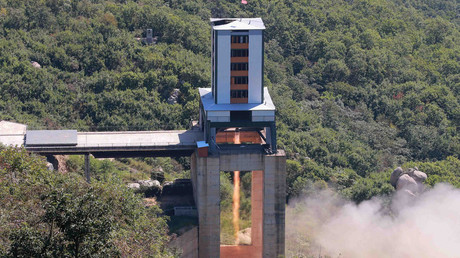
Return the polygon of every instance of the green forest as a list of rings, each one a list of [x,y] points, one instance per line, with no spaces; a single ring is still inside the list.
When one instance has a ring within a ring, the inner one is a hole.
[[[247,6],[238,1],[168,0],[0,0],[0,119],[27,124],[29,129],[73,129],[95,131],[186,129],[191,121],[198,118],[198,87],[210,87],[211,74],[209,17],[261,17],[266,25],[264,85],[268,88],[276,106],[278,145],[287,153],[287,200],[324,188],[334,189],[345,197],[357,202],[392,193],[394,189],[389,182],[391,171],[398,166],[405,168],[416,166],[428,175],[427,185],[446,182],[460,188],[460,43],[459,6],[457,0],[248,0]],[[66,198],[68,194],[84,198],[93,191],[125,191],[114,186],[104,189],[114,180],[121,180],[117,173],[108,173],[87,190],[54,175],[48,182],[38,182],[37,174],[44,173],[43,168],[10,169],[3,157],[0,161],[2,197],[19,198],[29,190],[20,188],[18,182],[24,180],[40,187],[44,200],[29,205],[43,205],[39,215],[45,216],[56,202],[49,204],[50,200]],[[117,238],[119,232],[132,232],[127,228],[152,221],[143,220],[144,210],[135,215],[126,214],[116,220],[130,220],[133,215],[139,223],[118,222],[103,241],[120,241],[108,252],[120,252],[124,239]],[[39,230],[31,231],[26,218],[26,224],[6,241],[24,240],[39,241],[35,234],[48,234]],[[146,29],[152,29],[157,41],[150,46],[142,42]],[[168,160],[169,167],[187,169],[187,161]],[[73,184],[66,193],[49,187],[60,184]],[[100,209],[115,209],[104,206],[105,196],[100,199],[84,199],[102,205]],[[167,100],[176,89],[180,90],[179,98],[173,104]],[[65,229],[61,230],[58,241],[66,241]],[[4,149],[10,155],[28,155]],[[7,181],[8,173],[19,173]],[[30,177],[25,172],[36,171]],[[115,216],[116,209],[108,212]],[[157,252],[170,252],[159,248]],[[46,227],[40,224],[34,229]]]

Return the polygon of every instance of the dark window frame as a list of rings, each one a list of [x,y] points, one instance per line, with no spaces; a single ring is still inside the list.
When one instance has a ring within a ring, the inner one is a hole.
[[[248,71],[248,64],[247,62],[245,63],[231,63],[231,70],[234,71]]]
[[[230,93],[231,98],[248,98],[248,90],[231,90]]]
[[[247,35],[232,35],[231,38],[231,43],[234,43],[245,44],[249,43],[249,36]]]
[[[247,57],[249,56],[249,52],[248,49],[231,49],[231,57]]]
[[[248,76],[232,76],[233,80],[232,79],[233,83],[234,84],[248,84]]]

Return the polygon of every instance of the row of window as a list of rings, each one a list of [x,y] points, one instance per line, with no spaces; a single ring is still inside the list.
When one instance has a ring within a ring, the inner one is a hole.
[[[248,49],[231,49],[231,57],[248,57]]]
[[[235,76],[233,77],[232,78],[233,84],[248,84],[248,76]]]
[[[234,71],[247,71],[248,69],[248,63],[231,63],[231,70]]]
[[[249,41],[249,37],[246,35],[238,35],[234,36],[231,36],[231,42],[234,43],[248,43]]]
[[[231,98],[248,98],[248,90],[231,90]]]
[[[231,98],[248,98],[248,90],[230,90]],[[249,53],[248,49],[232,49],[231,52],[231,57],[248,57]],[[248,63],[232,63],[231,66],[231,70],[234,71],[247,71],[248,69]],[[231,37],[232,43],[248,43],[250,38],[246,35],[239,35],[237,36],[233,36]],[[235,84],[248,84],[248,76],[234,76],[236,77],[232,77],[232,82]]]

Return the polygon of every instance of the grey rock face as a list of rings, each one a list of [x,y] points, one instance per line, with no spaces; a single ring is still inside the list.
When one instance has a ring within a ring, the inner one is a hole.
[[[128,186],[128,188],[132,188],[130,189],[136,190],[140,189],[140,184],[138,183],[129,183]]]
[[[427,177],[426,173],[425,173],[417,170],[413,170],[411,174],[408,174],[418,183],[423,183],[427,178]]]
[[[167,102],[169,104],[176,104],[180,94],[180,90],[178,89],[174,89],[172,93],[168,99]]]
[[[395,187],[397,191],[400,191],[407,194],[408,196],[413,197],[415,196],[424,189],[423,182],[427,179],[427,175],[423,172],[419,171],[417,167],[413,168],[410,168],[405,171],[400,167],[397,167],[392,173],[390,177],[390,183]]]
[[[399,178],[403,172],[402,168],[401,167],[397,167],[392,173],[390,178],[390,182],[394,188],[395,187],[396,187],[397,182]]]
[[[41,68],[41,66],[38,62],[34,61],[31,61],[32,66],[36,68]]]
[[[143,187],[149,188],[154,187],[159,188],[161,186],[159,181],[157,180],[141,180],[137,182]]]
[[[48,170],[53,171],[54,169],[54,167],[52,163],[48,162],[47,161],[47,165],[46,165]]]
[[[409,190],[413,192],[416,192],[417,190],[417,182],[411,177],[407,174],[402,174],[404,175],[400,176],[397,182],[396,189],[399,190],[403,189],[405,190]]]

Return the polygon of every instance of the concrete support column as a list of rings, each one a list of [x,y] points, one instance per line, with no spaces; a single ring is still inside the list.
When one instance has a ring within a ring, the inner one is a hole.
[[[84,156],[86,157],[84,157],[85,163],[85,172],[86,180],[89,184],[91,180],[90,179],[90,159],[89,154],[85,154]]]
[[[199,244],[198,257],[250,257],[284,257],[285,241],[285,227],[286,165],[286,159],[284,151],[280,150],[275,154],[268,155],[260,153],[240,153],[236,152],[224,153],[207,157],[199,157],[196,151],[191,157],[191,175],[194,191],[194,195],[199,217]],[[252,246],[220,246],[220,171],[253,171],[252,178]]]
[[[264,223],[263,228],[263,257],[275,257],[284,256],[285,252],[285,206],[286,184],[286,158],[283,150],[276,154],[264,156],[264,194],[263,211],[264,209],[263,219]]]
[[[220,181],[219,156],[199,157],[196,152],[192,155],[191,170],[195,193],[195,198],[199,219],[199,223],[198,256],[203,258],[212,257],[219,257],[220,253]]]
[[[253,254],[253,258],[262,257],[263,239],[263,206],[264,182],[263,180],[264,176],[264,172],[260,170],[252,171],[251,197],[251,243],[254,248]]]

